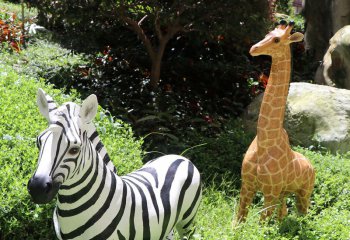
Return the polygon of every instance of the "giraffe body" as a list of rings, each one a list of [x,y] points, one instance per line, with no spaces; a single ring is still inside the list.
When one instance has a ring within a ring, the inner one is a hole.
[[[306,214],[309,206],[309,200],[314,187],[315,173],[311,163],[301,154],[292,150],[290,146],[288,135],[283,126],[286,102],[289,89],[291,66],[290,42],[302,41],[303,35],[299,33],[290,34],[293,25],[284,23],[271,32],[261,41],[253,46],[250,51],[253,56],[262,55],[272,55],[272,63],[270,75],[261,106],[257,127],[257,135],[251,144],[247,151],[243,161],[241,174],[242,178],[242,185],[240,195],[240,203],[237,217],[237,221],[241,221],[245,219],[248,212],[247,208],[251,203],[256,192],[262,191],[264,198],[264,208],[262,212],[261,219],[269,217],[278,206],[278,218],[282,219],[287,213],[285,198],[289,193],[295,193],[297,200],[297,208],[300,213]]]

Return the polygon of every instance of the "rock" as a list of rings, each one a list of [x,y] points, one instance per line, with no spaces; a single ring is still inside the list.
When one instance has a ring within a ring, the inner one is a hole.
[[[336,32],[336,34],[330,39],[329,43],[330,45],[325,55],[324,55],[322,64],[319,67],[316,73],[315,78],[315,82],[320,84],[324,84],[341,88],[350,89],[350,25],[347,25]]]
[[[337,152],[342,153],[350,151],[350,91],[327,86],[304,83],[292,83],[290,87],[287,103],[285,122],[285,128],[287,131],[292,145],[299,145],[305,147],[313,146],[326,148],[335,154]],[[262,93],[249,105],[243,117],[247,130],[256,132],[256,124],[262,99]]]

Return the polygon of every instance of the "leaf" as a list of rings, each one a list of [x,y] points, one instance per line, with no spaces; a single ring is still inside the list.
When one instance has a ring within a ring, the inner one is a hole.
[[[18,44],[15,42],[11,42],[10,44],[11,48],[17,52],[20,52],[20,48]]]
[[[157,116],[153,115],[149,115],[149,116],[144,117],[137,120],[136,123],[138,123],[146,121],[154,120],[159,119],[157,120],[161,119]]]
[[[175,135],[168,133],[163,133],[163,135],[164,135],[175,141],[179,141],[178,137],[175,136]]]

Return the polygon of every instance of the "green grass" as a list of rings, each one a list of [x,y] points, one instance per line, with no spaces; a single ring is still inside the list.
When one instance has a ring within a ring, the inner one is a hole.
[[[211,139],[208,144],[198,148],[197,159],[200,170],[206,174],[204,187],[203,198],[196,220],[196,231],[193,239],[218,240],[273,239],[334,240],[350,240],[350,154],[338,155],[314,152],[300,148],[295,149],[301,152],[311,160],[317,171],[315,189],[309,214],[305,216],[297,216],[294,198],[288,199],[289,215],[281,223],[273,221],[266,223],[259,222],[263,199],[259,193],[251,208],[246,222],[232,228],[231,223],[236,213],[239,193],[238,184],[240,176],[235,175],[239,167],[239,161],[247,146],[245,137],[238,125],[232,124],[226,132],[216,139]],[[35,136],[46,127],[45,119],[40,115],[35,103],[35,95],[38,87],[43,88],[61,103],[69,100],[80,101],[75,93],[68,96],[50,86],[45,84],[43,79],[68,77],[72,69],[81,64],[85,64],[84,57],[73,53],[50,41],[38,39],[20,53],[0,52],[0,178],[0,239],[55,239],[51,221],[53,205],[39,206],[32,203],[26,189],[26,184],[36,165],[38,151],[35,146]],[[96,121],[96,125],[103,141],[121,174],[132,171],[141,165],[142,141],[134,138],[131,127],[113,119],[100,108]],[[19,6],[0,1],[0,8],[6,7],[12,11],[19,11]]]
[[[252,205],[246,222],[233,229],[230,224],[236,213],[238,201],[239,190],[235,189],[235,182],[231,179],[224,179],[219,187],[215,184],[206,184],[204,191],[202,203],[196,220],[197,224],[195,239],[235,239],[239,240],[244,239],[255,239],[259,240],[268,239],[293,239],[314,240],[323,239],[346,240],[350,239],[350,159],[348,155],[339,155],[335,156],[328,153],[323,154],[307,150],[297,147],[297,151],[301,152],[311,160],[317,171],[316,183],[314,192],[311,199],[312,203],[309,213],[305,216],[298,216],[295,206],[295,202],[292,196],[288,201],[289,209],[289,215],[281,223],[273,221],[266,223],[259,222],[260,217],[259,212],[262,208],[262,197],[257,197],[254,205]]]
[[[73,73],[78,74],[77,70],[79,66],[84,66],[87,62],[86,58],[80,54],[76,54],[69,50],[61,47],[59,44],[51,42],[42,38],[36,38],[31,40],[27,48],[18,53],[2,52],[1,54],[0,63],[11,66],[18,73],[27,75],[34,78],[42,78],[46,81],[61,82],[69,81]]]
[[[7,1],[1,0],[0,1],[0,10],[10,13],[16,13],[17,17],[21,19],[22,17],[21,12],[22,14],[22,8],[20,4],[11,3]],[[26,4],[24,6],[24,13],[25,19],[33,18],[37,16],[37,10],[34,8],[28,8]]]
[[[232,130],[224,134],[220,139],[209,141],[207,145],[201,147],[201,157],[206,157],[205,163],[199,164],[202,172],[207,162],[213,170],[211,178],[219,172],[221,174],[218,179],[205,182],[202,202],[196,221],[197,229],[193,239],[316,239],[324,239],[345,240],[349,239],[350,225],[350,155],[339,155],[323,154],[299,148],[297,149],[311,159],[317,170],[316,186],[312,199],[312,205],[308,216],[297,216],[293,198],[288,201],[290,215],[281,223],[276,222],[264,223],[259,223],[259,212],[262,208],[262,201],[261,194],[256,199],[251,207],[247,221],[232,229],[231,224],[237,208],[239,190],[236,186],[240,176],[233,177],[228,156],[232,156],[235,168],[237,168],[238,155],[236,151],[244,152],[242,141],[244,131],[239,130],[239,125],[232,124]],[[38,87],[42,87],[57,99],[60,103],[73,99],[79,101],[74,95],[67,96],[47,85],[40,79],[40,75],[56,63],[40,59],[55,59],[54,54],[59,55],[55,60],[63,67],[69,68],[69,62],[80,62],[79,58],[71,54],[59,54],[67,51],[54,44],[41,40],[36,44],[19,54],[1,53],[7,58],[1,58],[0,65],[0,124],[0,163],[2,167],[0,173],[0,186],[2,190],[0,197],[0,239],[50,239],[54,238],[51,220],[53,204],[39,207],[30,201],[26,188],[26,184],[36,164],[37,152],[35,145],[35,136],[46,127],[46,122],[40,115],[35,104],[35,94]],[[101,110],[97,117],[96,125],[108,150],[114,158],[120,173],[125,173],[137,168],[141,163],[140,159],[142,142],[134,139],[131,128],[118,121],[114,120]],[[15,63],[23,60],[27,55],[31,62],[27,65],[37,63],[42,66],[38,71],[29,69],[25,70],[25,65],[13,69]],[[222,148],[221,158],[219,162],[225,162],[225,168],[220,169],[221,163],[215,167],[215,163],[220,156],[215,151],[218,145],[227,145]],[[232,173],[226,177],[222,177],[222,173],[228,170]],[[39,54],[32,54],[41,49],[47,49]]]
[[[52,213],[54,203],[42,206],[32,203],[26,188],[27,183],[34,171],[37,163],[38,151],[36,147],[36,136],[47,127],[47,122],[41,115],[36,105],[36,92],[39,87],[44,88],[59,104],[70,100],[79,101],[74,93],[70,96],[64,95],[60,90],[56,90],[40,81],[30,77],[16,73],[11,67],[0,64],[0,166],[0,239],[54,239],[54,233],[52,225]],[[95,121],[102,140],[106,143],[107,147],[118,170],[122,174],[142,165],[141,160],[141,149],[142,141],[134,139],[131,127],[110,117],[104,110],[100,109]]]

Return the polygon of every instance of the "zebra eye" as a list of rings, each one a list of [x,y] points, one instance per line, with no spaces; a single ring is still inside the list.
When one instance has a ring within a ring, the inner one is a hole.
[[[73,148],[69,149],[68,153],[69,151],[69,154],[74,155],[78,153],[79,153],[80,149],[79,147],[71,147]]]
[[[281,42],[280,41],[280,38],[276,38],[278,37],[274,38],[274,42],[277,43]]]

